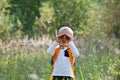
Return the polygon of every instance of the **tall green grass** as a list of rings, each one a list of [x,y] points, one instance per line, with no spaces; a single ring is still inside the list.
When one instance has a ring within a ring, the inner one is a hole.
[[[30,74],[36,74],[38,76],[39,80],[49,80],[49,77],[51,73],[51,67],[49,62],[50,58],[50,56],[46,54],[44,55],[43,55],[39,53],[33,53],[29,55],[27,55],[23,53],[24,54],[20,54],[14,57],[14,59],[11,59],[9,56],[9,55],[3,57],[0,61],[0,80],[35,80],[31,78],[30,79]],[[75,69],[75,73],[77,80],[120,80],[118,79],[117,78],[117,74],[120,74],[116,69],[115,71],[115,69],[120,62],[120,58],[115,56],[109,55],[111,54],[107,54],[103,56],[102,56],[99,54],[93,54],[89,53],[91,54],[87,56],[84,56],[84,58],[77,58],[76,60]]]
[[[102,56],[98,54],[93,54],[95,55],[90,55],[85,58],[81,59],[79,59],[81,58],[77,59],[76,66],[76,70],[77,80],[118,80],[113,76],[116,74],[112,74],[117,70],[115,70],[115,66],[116,68],[119,62],[120,64],[119,60],[120,62],[120,59],[119,59],[114,56],[114,57],[110,55],[106,54],[107,55]]]
[[[99,41],[97,42],[93,41],[89,41],[87,44],[87,41],[84,47],[87,47],[83,50],[85,51],[80,50],[81,56],[78,58],[77,59],[75,68],[76,66],[76,72],[77,80],[120,80],[120,76],[119,78],[120,72],[120,52],[119,54],[115,54],[117,53],[112,49],[109,49],[112,47],[108,48],[110,47],[106,47],[106,45],[105,41]],[[115,47],[116,45],[112,45],[113,48],[113,46]],[[83,48],[80,46],[79,46],[79,47]]]
[[[112,48],[112,50],[108,49],[110,48],[105,47],[105,42],[101,41],[99,44],[94,41],[90,42],[80,43],[82,41],[78,41],[77,46],[80,52],[80,56],[76,58],[75,71],[76,79],[79,80],[120,80],[120,76],[119,78],[120,72],[120,55],[115,53]],[[32,51],[28,53],[29,52],[19,52],[14,55],[13,56],[12,52],[4,53],[3,55],[1,52],[0,61],[0,80],[49,80],[49,76],[51,75],[51,69],[50,60],[51,56],[50,56],[44,52],[48,46],[43,47],[43,45],[40,50],[42,49],[44,50],[37,52],[39,51]],[[30,76],[34,74],[35,76]],[[37,78],[35,78],[33,77],[37,76]],[[113,47],[115,47],[114,44]]]
[[[8,55],[3,57],[0,61],[0,80],[31,80],[33,79],[29,76],[32,74],[33,74],[37,75],[39,80],[43,79],[44,80],[48,80],[49,77],[47,77],[51,74],[49,74],[50,72],[50,68],[46,65],[49,63],[48,60],[49,62],[48,58],[50,58],[46,55],[44,55],[37,53],[32,53],[29,55],[22,53],[24,54],[20,54],[14,57],[13,59],[9,58],[9,56]]]

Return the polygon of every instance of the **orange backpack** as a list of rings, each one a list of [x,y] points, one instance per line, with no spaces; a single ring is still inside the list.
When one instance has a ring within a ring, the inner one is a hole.
[[[60,50],[60,46],[57,46],[54,54],[52,57],[52,72],[54,68],[54,64],[58,56]],[[72,56],[72,50],[69,48],[67,49],[70,60],[72,68],[72,71],[74,75],[74,69],[75,57]],[[52,74],[50,77],[50,80],[52,80]],[[75,75],[73,79],[73,80],[77,80],[75,78]]]

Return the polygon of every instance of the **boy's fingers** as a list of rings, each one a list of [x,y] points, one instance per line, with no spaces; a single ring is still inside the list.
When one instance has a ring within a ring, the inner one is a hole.
[[[56,36],[56,41],[59,42],[59,38],[57,37]]]

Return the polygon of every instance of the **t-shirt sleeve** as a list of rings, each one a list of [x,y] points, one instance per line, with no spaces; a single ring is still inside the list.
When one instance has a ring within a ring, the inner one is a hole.
[[[72,55],[75,57],[79,56],[79,52],[74,43],[72,42],[74,41],[70,41],[69,44],[72,51]]]
[[[55,40],[49,47],[47,50],[47,54],[53,55],[55,51],[55,49],[58,44]]]

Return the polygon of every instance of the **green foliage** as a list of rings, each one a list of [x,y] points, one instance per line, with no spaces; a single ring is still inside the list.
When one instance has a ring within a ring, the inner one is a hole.
[[[10,29],[8,26],[9,26],[9,15],[4,14],[6,13],[5,9],[8,5],[4,2],[6,1],[2,1],[1,3],[0,1],[0,38],[2,38],[6,39],[5,36],[9,36],[8,33]],[[5,26],[5,24],[6,24],[6,25]],[[3,36],[5,37],[2,37]]]
[[[19,29],[26,34],[30,35],[29,36],[33,34],[34,32],[33,31],[33,27],[32,26],[34,23],[37,16],[39,19],[40,15],[39,8],[41,5],[41,0],[35,0],[37,1],[31,0],[27,1],[23,0],[9,0],[9,4],[12,5],[6,9],[9,9],[10,11],[10,15],[14,15],[15,16],[14,23],[15,24],[16,22],[16,25],[14,27],[13,32],[19,30]],[[17,26],[18,24],[18,20],[22,25],[21,26]]]
[[[17,54],[17,55],[13,57],[12,55],[5,55],[0,58],[0,72],[3,74],[0,74],[0,78],[1,80],[5,79],[16,80],[30,80],[33,79],[29,76],[32,74],[36,74],[37,75],[39,79],[46,80],[48,80],[51,73],[51,69],[49,61],[50,60],[50,56],[41,54],[42,53],[33,53],[29,54],[29,55],[25,53],[20,53],[22,54]],[[117,75],[120,74],[119,69],[119,64],[120,60],[119,57],[114,56],[110,54],[98,54],[94,53],[91,49],[93,48],[89,48],[90,51],[88,51],[89,53],[83,57],[79,58],[76,58],[75,71],[75,73],[77,80],[97,80],[101,79],[104,80],[108,79],[113,80],[117,80]]]
[[[120,58],[116,56],[118,56],[119,55],[114,55],[110,53],[107,54],[101,53],[96,54],[93,50],[93,47],[92,49],[93,45],[91,48],[89,48],[87,55],[85,55],[82,57],[77,59],[76,63],[76,67],[75,68],[76,72],[77,80],[107,80],[105,79],[114,80],[119,80],[119,73],[120,75],[119,67],[120,69],[119,64]],[[84,54],[86,54],[85,52]]]
[[[120,63],[119,65],[120,61],[120,56],[115,56],[115,58],[113,59],[109,59],[109,62],[111,62],[111,66],[110,64],[109,69],[110,69],[112,74],[113,74],[115,80],[119,80],[120,78]]]
[[[11,44],[3,44],[0,48],[6,51],[0,51],[0,73],[0,80],[9,80],[7,79],[14,80],[32,80],[32,78],[36,75],[39,79],[44,80],[48,80],[50,75],[51,75],[51,67],[50,62],[51,56],[45,53],[46,50],[51,39],[48,39],[45,35],[45,37],[41,39],[39,37],[38,41],[37,39],[30,39],[31,44],[30,42],[29,44],[24,43],[24,41],[28,43],[29,42],[28,38],[27,40],[26,38],[20,41],[19,40],[21,39],[12,40],[13,43],[9,42],[7,42]],[[98,40],[94,39],[86,41],[81,40],[83,39],[79,39],[75,41],[75,43],[80,53],[80,57],[78,57],[76,58],[75,69],[75,73],[77,80],[119,80],[120,71],[120,50],[119,52],[114,50],[114,46],[115,48],[118,44],[118,41],[116,40],[113,41],[113,40],[110,41],[109,39],[105,40]],[[38,46],[39,43],[43,43],[42,44]],[[39,42],[40,41],[42,42]],[[27,45],[24,45],[25,44]]]
[[[88,5],[89,1],[85,0],[76,0],[78,1],[74,0],[69,0],[71,1],[66,0],[56,1],[52,0],[52,5],[54,9],[55,15],[54,14],[55,18],[54,28],[53,28],[54,30],[58,29],[57,30],[62,26],[68,26],[75,30],[76,32],[80,30],[78,29],[82,27],[82,26],[87,24],[87,11],[89,4]]]
[[[81,38],[76,42],[80,42],[80,39],[84,38],[83,42],[87,43],[88,40],[89,42],[92,38],[95,39],[104,39],[107,37],[112,37],[110,36],[115,34],[116,38],[120,38],[120,5],[120,0],[27,0],[1,0],[0,3],[0,39],[6,42],[8,41],[15,36],[23,37],[27,35],[30,37],[33,36],[37,37],[38,36],[42,36],[45,34],[50,35],[53,39],[57,33],[57,30],[62,26],[68,26],[72,28],[77,38]],[[115,43],[118,46],[110,46],[114,44],[114,43],[108,43],[109,41],[108,39],[106,42],[102,43],[103,44],[94,42],[94,44],[89,43],[87,44],[82,43],[81,43],[77,45],[81,52],[81,45],[83,45],[85,49],[87,45],[88,45],[86,51],[82,52],[84,56],[82,58],[78,58],[76,64],[76,70],[75,75],[76,73],[77,80],[110,80],[118,80],[119,78],[120,73],[119,69],[120,69],[119,65],[120,61],[119,52],[118,50],[118,54],[114,52],[114,49],[119,47],[120,41],[119,41]],[[50,73],[49,57],[45,55],[41,55],[35,53],[37,52],[32,52],[33,54],[26,54],[27,51],[27,53],[31,53],[30,50],[33,51],[32,46],[24,52],[20,51],[21,50],[20,46],[15,46],[14,45],[15,49],[10,48],[9,46],[5,47],[0,43],[0,46],[3,46],[2,49],[4,49],[4,55],[1,51],[0,54],[0,74],[0,80],[5,80],[9,79],[14,80],[29,80],[31,79],[29,75],[32,73],[37,74],[40,78],[44,80],[48,80]],[[41,43],[43,43],[47,37],[42,41],[40,38]],[[17,51],[12,51],[16,49],[16,48],[20,49]],[[35,47],[37,43],[35,42]],[[42,50],[43,46],[42,47],[40,50]],[[15,55],[12,53],[15,52]],[[101,48],[105,47],[105,49]],[[44,48],[43,51],[45,51]],[[103,46],[98,46],[101,45]]]
[[[120,38],[120,36],[119,37],[120,33],[119,32],[120,31],[120,26],[119,26],[120,25],[120,15],[119,14],[120,14],[119,9],[120,9],[120,5],[119,4],[120,4],[120,1],[119,0],[112,1],[112,0],[110,1],[108,0],[105,2],[105,5],[104,5],[106,9],[106,13],[104,14],[105,18],[104,19],[105,19],[106,25],[104,27],[106,27],[106,29],[105,29],[107,31],[107,29],[108,29],[110,35],[112,33],[115,34],[117,38]],[[109,29],[108,28],[109,28]]]
[[[35,31],[36,31],[40,34],[46,34],[55,35],[58,33],[56,33],[58,29],[62,26],[69,26],[76,32],[80,30],[82,26],[87,24],[87,10],[89,5],[86,5],[90,2],[84,1],[68,1],[66,0],[58,1],[51,0],[47,2],[42,2],[42,5],[40,9],[41,18],[36,19],[35,25],[36,27],[35,26]],[[52,37],[54,37],[53,35]]]
[[[16,56],[12,59],[11,59],[9,55],[7,56],[3,56],[5,57],[1,59],[0,64],[1,68],[0,66],[0,73],[1,71],[0,78],[2,80],[9,80],[7,79],[14,80],[30,80],[32,79],[30,75],[32,74],[36,74],[40,79],[45,79],[43,80],[48,79],[50,78],[48,77],[49,75],[48,73],[50,72],[48,67],[46,66],[47,62],[45,60],[49,60],[48,59],[48,56],[46,56],[47,58],[44,58],[46,57],[40,54],[36,53],[29,55],[27,55],[23,53],[21,54],[20,54]],[[45,59],[43,60],[41,59]]]
[[[112,1],[106,0],[69,0],[60,0],[62,1],[56,0],[48,0],[50,1],[45,0],[41,1],[42,0],[35,0],[37,1],[31,0],[27,1],[21,0],[2,0],[0,3],[0,11],[1,9],[0,16],[1,16],[0,21],[0,26],[1,28],[0,35],[4,35],[7,39],[7,37],[9,38],[12,36],[18,35],[20,36],[29,35],[29,37],[32,36],[38,36],[38,35],[42,36],[43,34],[56,35],[57,30],[62,26],[69,26],[73,29],[75,34],[86,38],[104,38],[107,36],[111,36],[111,34],[115,34],[119,39],[119,24],[120,19],[119,12],[119,5],[120,1],[118,0],[110,0]],[[1,36],[0,36],[0,37],[4,38]],[[53,37],[55,36],[50,36]]]
[[[41,4],[41,8],[40,8],[40,15],[42,16],[39,18],[37,18],[33,26],[34,26],[34,31],[36,35],[40,35],[41,36],[45,34],[52,36],[50,34],[54,34],[54,30],[52,30],[53,29],[53,24],[54,24],[54,10],[53,10],[53,7],[50,5],[50,2],[42,2],[42,4]],[[52,37],[53,37],[53,36]]]

